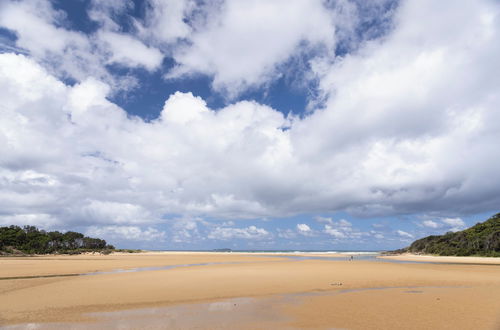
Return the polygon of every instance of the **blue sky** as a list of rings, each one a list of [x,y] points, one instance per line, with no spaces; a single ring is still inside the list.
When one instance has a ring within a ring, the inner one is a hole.
[[[82,0],[66,1],[8,1],[0,3],[0,212],[0,225],[34,225],[49,230],[76,230],[106,239],[119,247],[154,249],[252,249],[377,250],[401,248],[419,237],[463,229],[497,212],[500,199],[500,175],[493,161],[500,156],[499,104],[500,68],[500,4],[492,0],[433,1],[429,0],[233,1],[155,0],[117,1]]]

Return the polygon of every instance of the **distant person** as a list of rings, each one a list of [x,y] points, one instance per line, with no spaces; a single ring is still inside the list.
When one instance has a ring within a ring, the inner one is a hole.
[[[351,255],[349,261],[353,261],[353,255]]]

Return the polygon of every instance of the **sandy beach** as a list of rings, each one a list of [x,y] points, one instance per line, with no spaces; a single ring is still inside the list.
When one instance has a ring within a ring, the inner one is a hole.
[[[406,254],[395,255],[379,256],[379,258],[384,259],[392,260],[409,261],[424,262],[445,263],[453,263],[476,264],[493,264],[500,265],[500,258],[488,257],[473,257],[443,256],[423,255],[419,255],[415,254],[405,253]]]
[[[29,257],[0,257],[0,325],[13,329],[26,328],[26,323],[35,323],[47,328],[64,328],[68,326],[87,328],[117,327],[118,323],[128,319],[126,328],[141,328],[147,325],[151,328],[226,328],[272,328],[293,329],[299,328],[396,329],[498,329],[500,324],[500,265],[491,264],[403,263],[370,260],[322,259],[296,260],[285,256],[223,253],[160,253]],[[36,278],[27,278],[34,276],[51,276]]]

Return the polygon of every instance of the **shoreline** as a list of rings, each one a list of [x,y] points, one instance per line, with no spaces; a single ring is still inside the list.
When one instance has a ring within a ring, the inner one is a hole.
[[[85,252],[74,254],[53,253],[47,254],[0,254],[0,259],[5,258],[18,257],[22,258],[29,257],[46,257],[69,256],[78,256],[83,255],[102,256],[123,255],[127,256],[132,255],[183,255],[218,254],[222,255],[226,254],[241,255],[310,255],[332,256],[339,255],[337,256],[360,255],[378,255],[384,251],[334,251],[336,250],[328,251],[303,251],[297,250],[283,251],[279,250],[275,251],[214,251],[210,250],[204,251],[203,250],[197,251],[189,251],[165,250],[161,251],[153,250],[138,250],[133,252],[115,251],[110,253],[92,252]]]
[[[389,255],[381,255],[376,258],[391,260],[408,261],[439,263],[462,264],[483,264],[500,265],[500,257],[490,257],[468,256],[447,256],[427,255],[421,254],[403,253],[405,254]]]

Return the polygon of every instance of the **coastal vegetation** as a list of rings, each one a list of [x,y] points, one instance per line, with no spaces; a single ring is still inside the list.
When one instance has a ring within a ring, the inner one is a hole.
[[[139,253],[144,252],[144,250],[138,249],[114,249],[113,252],[130,253]]]
[[[33,226],[26,226],[22,227],[16,226],[9,226],[7,227],[0,227],[0,254],[49,254],[53,253],[68,254],[78,254],[84,252],[94,252],[109,253],[115,250],[114,246],[110,245],[103,239],[87,237],[80,233],[72,231],[62,233],[58,231],[54,231],[48,232],[44,230],[40,230]]]
[[[432,235],[415,241],[409,247],[392,252],[401,253],[417,253],[432,254],[444,256],[481,256],[500,257],[500,212],[487,220],[462,231],[454,232],[449,232],[443,235]]]

